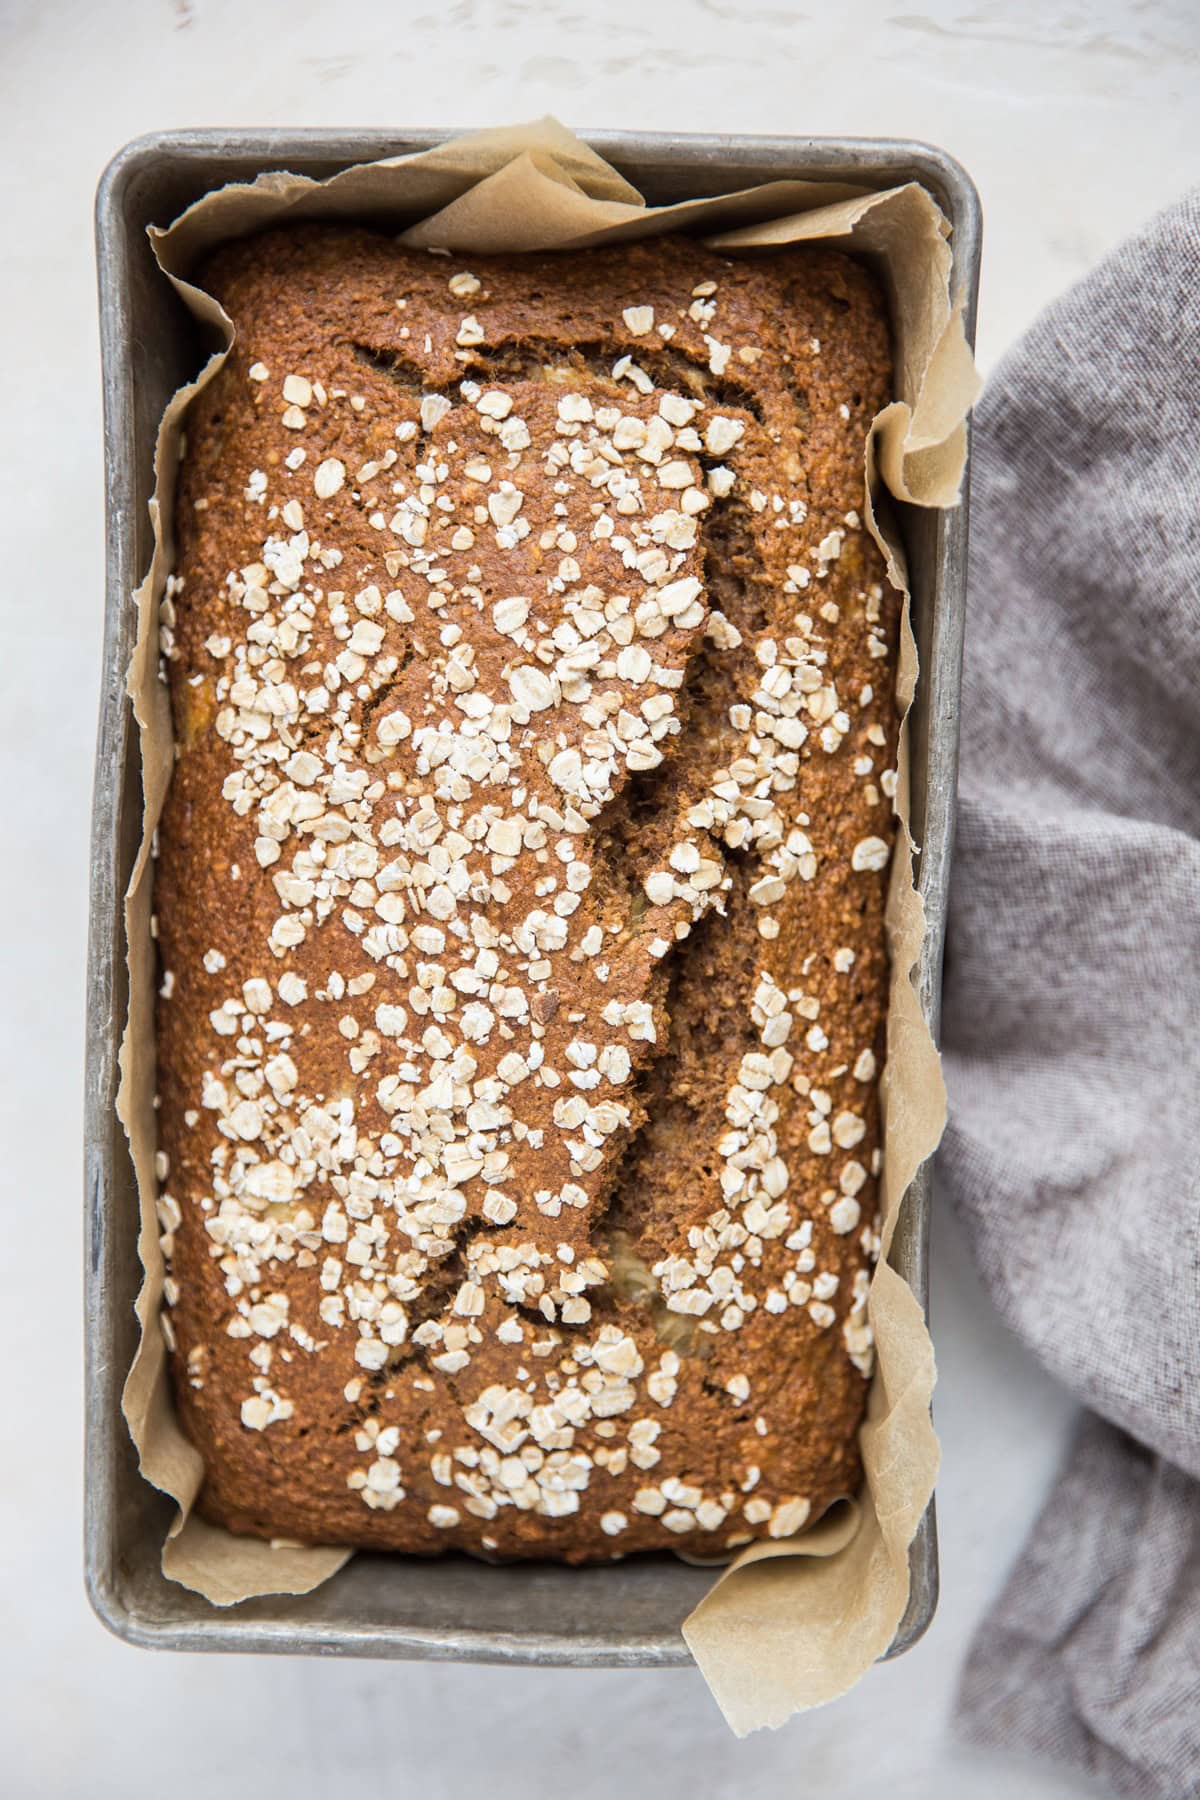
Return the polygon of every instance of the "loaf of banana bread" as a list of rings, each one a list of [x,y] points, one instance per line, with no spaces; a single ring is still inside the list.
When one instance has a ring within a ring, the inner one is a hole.
[[[225,246],[196,276],[234,321],[234,349],[190,410],[160,638],[176,733],[176,766],[157,840],[159,1215],[169,1271],[164,1319],[182,1419],[207,1468],[200,1512],[236,1532],[317,1543],[589,1561],[659,1547],[717,1556],[752,1538],[789,1536],[860,1480],[856,1441],[872,1359],[865,1297],[877,1240],[878,1100],[888,973],[883,913],[894,816],[896,599],[862,518],[865,437],[891,383],[887,309],[868,270],[824,248],[727,257],[677,237],[574,253],[496,258],[409,252],[368,231],[317,224]]]

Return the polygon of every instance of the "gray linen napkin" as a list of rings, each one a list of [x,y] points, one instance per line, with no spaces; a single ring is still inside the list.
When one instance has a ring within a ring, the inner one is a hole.
[[[1172,1800],[1200,1797],[1200,351],[1200,189],[1137,234],[1044,315],[998,370],[978,408],[959,831],[947,966],[944,1049],[952,1109],[939,1172],[970,1233],[979,1267],[1002,1316],[1090,1412],[1009,1586],[974,1644],[960,1698],[966,1733],[987,1744],[1039,1751],[1101,1774],[1121,1793]]]

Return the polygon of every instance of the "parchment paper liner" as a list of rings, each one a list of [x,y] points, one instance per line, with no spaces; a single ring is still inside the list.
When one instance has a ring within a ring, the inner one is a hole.
[[[203,197],[167,229],[150,232],[158,262],[193,312],[223,346],[166,409],[156,444],[152,566],[135,597],[139,630],[128,685],[140,731],[145,799],[143,839],[126,900],[130,1000],[117,1109],[128,1133],[141,1201],[139,1249],[146,1276],[136,1305],[143,1336],[122,1399],[143,1475],[180,1505],[162,1554],[164,1574],[223,1606],[266,1592],[305,1593],[337,1572],[347,1551],[267,1545],[209,1526],[190,1512],[204,1472],[174,1413],[158,1316],[164,1280],[155,1202],[155,1077],[151,843],[173,762],[169,703],[158,672],[157,610],[172,556],[170,515],[184,411],[223,361],[234,331],[218,304],[186,279],[197,258],[218,242],[288,220],[337,217],[406,227],[401,242],[470,253],[578,247],[683,229],[724,250],[826,240],[873,256],[887,283],[892,308],[897,397],[875,420],[866,450],[867,483],[922,506],[949,506],[957,501],[964,459],[965,419],[978,385],[950,283],[948,225],[928,193],[914,184],[876,193],[844,184],[779,181],[731,195],[653,209],[606,163],[553,120],[472,135],[423,153],[353,167],[322,183],[276,171]],[[864,1491],[793,1539],[750,1546],[725,1569],[682,1627],[687,1643],[732,1728],[740,1735],[843,1693],[887,1649],[908,1600],[908,1548],[933,1487],[939,1453],[929,1414],[935,1362],[920,1307],[905,1282],[881,1259],[869,1294],[878,1361],[862,1435]],[[913,883],[906,724],[901,737],[897,802],[900,824],[887,908],[892,974],[883,1093],[886,1150],[882,1189],[885,1252],[903,1195],[943,1131],[945,1100],[939,1062],[911,983],[925,924]],[[905,598],[897,686],[904,713],[911,702],[918,665],[899,545],[880,531],[868,496],[865,513]]]

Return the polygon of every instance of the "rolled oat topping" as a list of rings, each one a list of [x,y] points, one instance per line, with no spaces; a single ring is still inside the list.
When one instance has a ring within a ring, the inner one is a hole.
[[[180,1405],[208,1466],[204,1509],[235,1529],[315,1540],[598,1558],[663,1544],[713,1553],[753,1536],[788,1537],[858,1478],[854,1437],[872,1357],[866,1298],[876,1232],[886,870],[892,846],[894,602],[860,515],[863,437],[888,383],[886,317],[864,271],[822,250],[739,264],[681,241],[454,268],[359,232],[312,226],[224,251],[205,277],[239,326],[235,352],[196,405],[180,490],[179,561],[160,618],[179,752],[160,839],[162,1221]]]

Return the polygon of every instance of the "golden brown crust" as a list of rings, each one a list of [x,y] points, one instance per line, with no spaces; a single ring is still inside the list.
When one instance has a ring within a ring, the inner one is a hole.
[[[200,1509],[235,1531],[327,1543],[593,1559],[659,1546],[716,1555],[749,1536],[786,1535],[859,1481],[856,1442],[871,1348],[863,1304],[874,1239],[879,1128],[874,1076],[887,994],[883,907],[892,822],[894,600],[860,516],[864,436],[890,381],[886,314],[866,271],[824,249],[729,259],[679,239],[514,260],[411,255],[364,231],[312,226],[228,246],[201,275],[238,328],[230,359],[193,406],[177,504],[178,559],[161,633],[179,753],[160,833],[156,904],[164,983],[158,1019],[168,1320],[181,1413],[208,1469]]]

